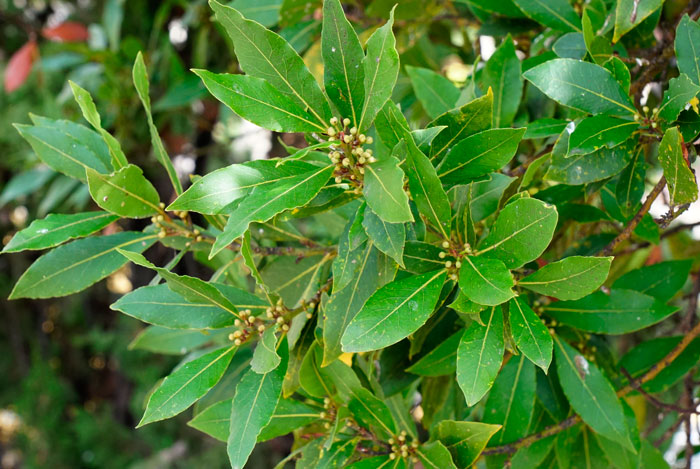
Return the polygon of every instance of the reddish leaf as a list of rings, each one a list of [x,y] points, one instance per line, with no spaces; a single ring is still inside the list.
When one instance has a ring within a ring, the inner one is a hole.
[[[42,36],[52,41],[61,42],[77,42],[86,41],[89,35],[88,30],[83,24],[75,22],[64,22],[54,27],[48,28],[44,28],[42,31]]]
[[[12,55],[7,65],[5,72],[4,83],[5,90],[8,94],[21,86],[29,76],[33,63],[38,56],[38,50],[36,41],[30,40]]]

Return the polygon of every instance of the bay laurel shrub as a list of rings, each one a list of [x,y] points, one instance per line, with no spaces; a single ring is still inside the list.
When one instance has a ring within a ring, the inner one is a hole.
[[[243,468],[256,444],[292,432],[295,442],[288,459],[301,467],[405,468],[538,467],[666,468],[660,450],[679,425],[688,424],[698,383],[693,379],[700,352],[695,261],[700,251],[677,216],[694,207],[699,192],[692,168],[700,126],[698,111],[700,31],[696,10],[655,0],[569,3],[565,0],[470,1],[451,4],[454,35],[477,24],[498,42],[487,61],[476,57],[463,82],[449,81],[428,58],[410,54],[411,22],[386,5],[383,25],[347,19],[339,0],[325,0],[314,17],[321,25],[316,61],[301,57],[287,40],[229,6],[210,0],[213,16],[232,43],[241,74],[194,70],[213,97],[245,119],[274,132],[303,134],[306,146],[287,147],[288,157],[239,163],[193,178],[188,188],[178,177],[151,117],[148,72],[140,54],[133,67],[133,82],[144,109],[154,154],[173,187],[159,193],[103,126],[90,93],[70,83],[87,125],[32,115],[33,124],[16,126],[44,164],[87,185],[96,210],[77,214],[51,214],[15,234],[2,251],[47,250],[21,275],[10,298],[55,298],[79,292],[129,263],[153,271],[153,281],[118,298],[111,307],[148,324],[131,346],[186,353],[184,360],[152,390],[139,427],[195,409],[189,425],[225,443],[232,468]],[[180,262],[187,254],[214,272],[208,279],[183,275]],[[157,242],[174,252],[168,265],[155,265],[146,257]],[[143,231],[101,230],[124,219],[144,219]],[[655,200],[666,200],[668,212],[655,220],[648,211]]]

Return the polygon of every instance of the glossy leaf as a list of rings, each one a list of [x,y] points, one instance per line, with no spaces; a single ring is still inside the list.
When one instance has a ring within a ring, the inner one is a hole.
[[[614,31],[613,42],[617,42],[621,37],[634,28],[662,6],[664,0],[618,0],[616,7],[615,18],[615,27]]]
[[[404,189],[404,171],[400,168],[397,156],[405,154],[406,148],[405,143],[401,142],[394,148],[391,155],[377,162],[366,166],[365,171],[363,194],[369,207],[383,220],[388,223],[403,223],[413,220],[408,201],[408,197]]]
[[[512,289],[515,283],[512,275],[503,262],[497,259],[467,256],[463,258],[459,274],[459,281],[460,289],[467,298],[479,304],[488,305],[498,305],[507,301],[515,295]]]
[[[539,318],[522,297],[518,297],[511,300],[509,304],[509,317],[510,331],[514,341],[520,351],[536,365],[543,369],[546,373],[552,360],[553,342],[549,331],[541,319]]]
[[[596,115],[583,120],[578,124],[569,138],[568,155],[587,154],[594,152],[603,147],[612,148],[626,141],[639,127],[639,123],[603,115]]]
[[[436,426],[436,438],[449,450],[452,455],[457,467],[464,468],[471,467],[477,459],[493,435],[500,429],[500,425],[494,425],[477,422],[467,422],[448,420],[443,420]]]
[[[480,314],[483,325],[476,321],[472,322],[464,332],[457,350],[456,379],[464,395],[468,406],[472,406],[479,402],[491,388],[500,369],[503,358],[504,344],[504,327],[502,314],[499,308],[494,306],[487,309]],[[495,427],[495,431],[501,427]]]
[[[560,37],[552,46],[553,51],[560,57],[580,60],[584,58],[587,52],[586,45],[582,32],[569,32]]]
[[[678,308],[667,305],[647,295],[631,290],[612,290],[610,295],[600,292],[596,292],[579,300],[552,303],[546,307],[546,313],[564,324],[586,331],[607,334],[622,334],[642,329],[663,320],[678,310]]]
[[[673,127],[666,130],[659,146],[659,151],[658,158],[667,180],[671,203],[675,205],[694,202],[698,197],[698,188],[695,176],[691,170],[688,159],[687,151],[683,146],[683,140],[677,127]]]
[[[580,23],[580,19],[571,5],[565,0],[513,0],[516,5],[530,18],[544,25],[557,30],[566,31],[581,31]]]
[[[263,333],[257,343],[251,362],[251,369],[257,373],[262,374],[268,373],[275,369],[280,364],[281,359],[276,350],[277,342],[276,327],[269,327]]]
[[[678,68],[682,74],[686,74],[694,84],[700,85],[700,59],[695,51],[700,50],[700,25],[695,21],[691,20],[686,13],[681,19],[677,26],[675,38],[675,52]]]
[[[434,119],[455,107],[460,94],[459,90],[451,81],[440,74],[429,69],[418,67],[406,66],[406,71],[411,81],[416,96],[430,118]]]
[[[415,455],[425,469],[457,469],[454,463],[451,455],[448,449],[439,441],[434,441],[430,443],[422,445],[415,450]]]
[[[186,363],[170,374],[150,396],[144,415],[138,425],[139,427],[150,423],[168,418],[180,413],[188,408],[214,386],[220,380],[227,368],[236,350],[236,347],[223,347]]]
[[[612,149],[604,148],[589,154],[566,157],[562,154],[552,156],[551,165],[545,175],[545,179],[570,185],[580,185],[602,180],[615,175],[622,171],[630,162],[634,155],[633,138],[627,142]]]
[[[154,234],[131,232],[122,232],[113,235],[94,237],[76,240],[56,248],[37,259],[21,276],[10,295],[10,299],[25,298],[47,298],[68,295],[82,290],[113,273],[125,264],[127,260],[116,250],[120,249],[136,252],[142,252],[152,245],[158,237]]]
[[[101,174],[91,169],[86,170],[89,189],[93,200],[102,208],[117,215],[130,218],[143,218],[158,214],[160,210],[159,206],[160,200],[158,193],[151,183],[144,177],[141,169],[134,165],[129,165],[110,175]]]
[[[631,100],[607,69],[594,64],[570,59],[553,59],[526,71],[523,76],[548,96],[559,103],[588,113],[597,114],[601,113],[622,116],[629,116],[636,112]]]
[[[666,302],[673,298],[677,292],[681,290],[688,278],[692,263],[689,259],[661,262],[630,271],[618,278],[612,285],[612,289],[623,289],[634,290],[653,297],[662,302]]]
[[[409,277],[389,283],[375,292],[367,301],[364,306],[348,325],[342,338],[343,350],[347,352],[361,352],[380,349],[395,343],[411,334],[424,324],[433,312],[446,277],[445,271],[433,271],[425,274]]]
[[[607,278],[613,258],[609,257],[593,257],[571,256],[560,261],[548,264],[538,270],[534,273],[518,281],[519,285],[543,295],[551,296],[563,300],[577,300],[599,288]]]
[[[406,235],[403,223],[387,223],[370,209],[366,209],[362,223],[367,235],[376,247],[394,260],[403,267],[403,254]]]
[[[506,266],[511,269],[519,267],[539,257],[549,244],[556,226],[558,215],[555,207],[536,199],[523,198],[511,202],[502,209],[488,236],[480,243],[478,254],[503,261]]]
[[[700,86],[692,82],[688,75],[682,74],[680,76],[670,80],[668,89],[665,91],[662,103],[659,107],[658,116],[669,122],[675,121],[691,100],[700,93]]]
[[[508,36],[488,60],[482,74],[483,89],[491,88],[494,94],[493,99],[493,106],[492,123],[493,127],[506,127],[511,124],[519,106],[522,94],[523,81],[520,61],[516,55],[513,40]]]
[[[72,239],[87,236],[105,227],[119,218],[117,216],[104,212],[87,212],[74,214],[49,214],[46,218],[35,220],[26,228],[16,233],[4,247],[2,252],[17,252],[25,250],[36,250],[54,247]]]
[[[365,428],[378,430],[382,435],[389,436],[396,434],[396,424],[390,410],[384,402],[375,396],[365,388],[360,387],[354,391],[348,407],[355,418]]]
[[[436,376],[447,375],[455,372],[457,349],[462,337],[463,331],[458,331],[443,341],[405,371],[423,376]]]
[[[628,166],[623,170],[619,177],[616,187],[615,196],[620,209],[621,214],[625,217],[629,217],[635,214],[640,204],[645,188],[646,163],[644,160],[644,153],[641,147],[636,152]]]

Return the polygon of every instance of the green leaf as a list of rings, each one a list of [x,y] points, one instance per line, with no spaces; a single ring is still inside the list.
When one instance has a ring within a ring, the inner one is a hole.
[[[678,310],[677,307],[667,305],[653,297],[631,290],[612,290],[609,295],[599,291],[578,300],[570,301],[560,301],[549,304],[545,309],[546,314],[560,322],[585,331],[604,334],[623,334],[639,330],[660,322]]]
[[[679,77],[670,79],[668,88],[664,94],[663,101],[659,107],[658,116],[670,123],[675,121],[691,99],[697,96],[700,91],[700,87],[691,81],[688,75],[682,74]]]
[[[623,410],[612,386],[595,364],[589,362],[573,348],[555,335],[556,346],[555,351],[559,381],[566,396],[576,413],[580,415],[584,422],[599,434],[619,443],[628,448],[634,450],[628,436]]]
[[[265,191],[272,187],[285,183],[294,178],[315,169],[314,165],[303,161],[271,159],[272,160],[257,160],[228,166],[212,172],[197,180],[166,209],[193,211],[205,214],[219,214],[235,201],[246,196],[259,187],[261,191]]]
[[[631,82],[631,74],[629,69],[625,63],[619,58],[615,56],[611,56],[603,65],[621,85],[626,93],[629,93]]]
[[[334,170],[334,166],[325,166],[289,179],[284,183],[278,183],[271,187],[257,187],[246,196],[229,215],[228,221],[223,231],[216,239],[209,256],[210,259],[246,232],[250,223],[255,222],[263,222],[268,220],[284,210],[293,209],[307,204],[317,195],[326,183]]]
[[[86,212],[74,214],[50,214],[44,219],[35,220],[26,228],[16,233],[3,249],[4,253],[51,248],[71,239],[87,236],[105,227],[120,217],[104,212]]]
[[[340,289],[334,290],[323,311],[323,341],[324,347],[323,366],[327,366],[342,354],[341,339],[348,325],[362,308],[367,300],[377,289],[381,280],[378,269],[378,251],[371,242],[368,242],[355,260],[353,274],[350,282]]]
[[[449,450],[452,455],[457,467],[464,468],[471,467],[476,461],[492,436],[501,428],[501,426],[477,422],[472,422],[448,420],[443,420],[437,425],[435,433],[437,439]]]
[[[645,163],[644,147],[640,146],[636,150],[630,163],[622,172],[619,177],[616,187],[615,195],[622,217],[632,217],[637,211],[639,206],[645,189],[646,161]]]
[[[616,7],[615,18],[615,25],[613,38],[613,42],[618,42],[621,37],[634,28],[662,6],[664,0],[618,0]]]
[[[535,312],[531,309],[523,298],[519,297],[511,300],[509,304],[509,317],[510,331],[514,341],[520,351],[536,365],[543,369],[546,373],[552,360],[553,341],[548,329]]]
[[[555,207],[539,200],[528,198],[520,198],[506,205],[499,214],[497,219],[487,237],[480,243],[478,254],[501,260],[510,269],[518,268],[526,263],[536,259],[544,252],[552,238],[558,217]]]
[[[484,68],[481,77],[483,89],[494,89],[492,123],[493,127],[505,127],[511,124],[519,106],[522,94],[523,84],[520,61],[515,52],[515,48],[512,37],[508,36],[489,59]]]
[[[281,360],[275,349],[277,344],[276,327],[268,327],[260,338],[255,349],[253,357],[251,361],[251,369],[257,373],[262,374],[268,373],[275,369],[280,364]]]
[[[247,20],[235,9],[212,0],[208,3],[214,11],[218,22],[223,26],[233,43],[240,68],[248,75],[264,79],[278,91],[288,96],[303,109],[311,113],[322,128],[328,128],[328,120],[331,114],[330,106],[320,87],[298,54],[282,37],[253,21]]]
[[[440,74],[429,69],[407,65],[405,68],[410,79],[415,94],[428,115],[431,119],[435,119],[442,114],[454,108],[461,93],[450,80]]]
[[[580,60],[584,58],[587,52],[586,45],[583,35],[579,32],[569,32],[560,37],[553,45],[552,49],[559,57],[564,58],[576,59]]]
[[[283,1],[281,0],[235,0],[229,5],[240,11],[242,15],[249,19],[257,22],[266,27],[270,27],[276,25],[280,19],[280,11]]]
[[[321,48],[324,65],[324,81],[326,93],[340,113],[343,118],[350,118],[354,127],[359,124],[358,118],[363,106],[365,95],[364,85],[365,75],[365,67],[361,66],[365,55],[360,41],[353,27],[346,18],[344,11],[339,0],[326,0],[323,6],[323,24],[321,38]]]
[[[593,114],[601,113],[622,116],[628,116],[636,112],[632,101],[608,70],[595,64],[569,59],[553,59],[526,71],[523,76],[550,98],[564,105]]]
[[[456,368],[456,362],[457,348],[461,340],[463,331],[458,331],[440,343],[432,350],[411,366],[405,371],[422,376],[435,376],[448,375],[454,373]]]
[[[389,455],[382,455],[378,456],[370,457],[359,460],[346,467],[349,469],[375,469],[379,468],[384,469],[402,469],[406,468],[406,462],[401,458],[397,458],[393,460],[390,459]]]
[[[365,210],[362,224],[369,238],[379,250],[395,260],[403,268],[403,254],[406,235],[403,223],[387,223],[376,214],[369,208]]]
[[[563,300],[576,300],[594,291],[602,285],[608,275],[613,257],[594,257],[572,256],[559,261],[545,265],[534,273],[518,281],[518,285],[544,295],[551,296]]]
[[[494,98],[493,90],[487,90],[485,95],[470,102],[457,109],[451,110],[440,116],[428,125],[429,127],[444,126],[448,127],[437,135],[431,145],[430,159],[437,162],[441,161],[452,147],[461,140],[476,133],[486,130],[491,127]]]
[[[440,248],[428,243],[413,241],[407,241],[404,247],[404,254],[403,259],[407,271],[415,273],[425,273],[437,269],[444,268],[445,261],[439,257],[439,253],[444,251]]]
[[[690,259],[661,262],[627,272],[615,281],[612,286],[613,289],[625,289],[634,290],[644,294],[649,295],[664,303],[669,301],[684,285],[688,279],[692,263]]]
[[[407,195],[404,189],[404,174],[396,155],[405,155],[406,147],[405,142],[399,142],[394,148],[391,155],[375,163],[366,165],[365,170],[363,193],[368,206],[383,220],[388,223],[401,223],[413,221],[413,216],[410,209]]]
[[[203,396],[220,380],[227,368],[237,348],[228,346],[213,351],[186,363],[170,374],[150,396],[145,412],[137,428],[153,422],[169,418],[182,412]]]
[[[252,370],[247,371],[237,386],[235,395],[233,399],[227,447],[227,451],[232,469],[243,469],[256,443],[259,434],[271,420],[280,398],[284,376],[287,370],[288,358],[288,346],[285,338],[278,347],[278,351],[282,359],[280,365],[269,373],[259,374]]]
[[[69,84],[72,90],[74,97],[80,108],[84,117],[102,136],[109,149],[111,157],[111,161],[113,169],[118,169],[129,164],[118,141],[108,132],[102,128],[100,116],[89,92],[69,79]]]
[[[194,416],[195,417],[186,424],[220,441],[225,442],[228,437],[232,404],[232,399],[219,402],[208,407]]]
[[[381,349],[397,342],[411,334],[423,325],[433,312],[446,277],[445,270],[440,270],[409,277],[389,283],[375,292],[367,301],[365,305],[349,324],[341,340],[344,352],[361,352]]]
[[[499,202],[506,188],[516,179],[499,173],[492,173],[489,180],[472,182],[471,196],[471,200],[469,204],[469,215],[474,222],[478,222],[497,212]]]
[[[296,429],[318,421],[320,418],[320,412],[315,408],[293,399],[280,399],[273,415],[268,425],[264,427],[258,437],[258,442],[269,440],[278,436],[286,435]],[[226,420],[227,424],[231,413],[229,410]],[[228,434],[228,424],[226,430]]]
[[[526,128],[516,129],[490,129],[467,137],[455,145],[442,161],[437,170],[439,178],[447,185],[464,184],[498,170],[504,166],[512,159],[525,132]]]
[[[639,128],[639,123],[603,115],[597,115],[583,119],[576,127],[569,137],[567,156],[580,154],[583,155],[591,153],[603,147],[612,148],[621,144],[631,137],[634,132]]]
[[[360,425],[371,430],[375,429],[381,433],[384,437],[390,437],[396,434],[396,424],[389,408],[383,401],[375,396],[365,388],[360,387],[353,392],[353,396],[348,405],[351,412]]]
[[[113,273],[125,264],[126,260],[116,249],[122,249],[141,253],[155,242],[157,235],[137,232],[122,232],[107,236],[92,237],[76,240],[56,248],[37,259],[24,273],[17,282],[9,297],[10,299],[25,298],[47,298],[68,295],[82,290]]]
[[[501,260],[488,258],[465,256],[462,260],[462,264],[459,273],[459,281],[460,289],[468,299],[479,304],[488,305],[498,305],[507,301],[515,296],[512,288],[515,284],[512,274]]]
[[[452,457],[448,449],[439,441],[433,441],[433,442],[422,445],[415,449],[415,455],[425,469],[457,469],[452,459]]]
[[[700,58],[695,51],[700,50],[700,25],[695,21],[691,20],[687,14],[684,14],[677,26],[674,45],[677,63],[680,73],[685,74],[690,78],[693,83],[700,86]]]
[[[570,3],[566,0],[513,0],[516,5],[530,18],[540,23],[553,29],[567,32],[572,31],[581,31],[581,23],[580,19]]]
[[[412,134],[405,117],[397,105],[393,101],[388,100],[378,113],[375,120],[375,129],[381,141],[387,148],[394,149],[399,142],[403,139],[408,139]],[[401,162],[405,159],[405,155],[400,155]]]
[[[451,209],[449,201],[435,170],[429,159],[418,148],[410,138],[406,143],[407,150],[406,155],[406,169],[411,195],[419,210],[434,227],[438,229],[445,239],[450,239],[451,221]]]
[[[180,295],[171,290],[166,284],[147,286],[139,288],[123,296],[109,308],[116,310],[150,324],[177,329],[203,329],[228,327],[233,325],[235,317],[228,312],[212,305],[204,303],[195,303],[187,301]]]
[[[504,346],[504,327],[502,314],[500,308],[493,306],[484,311],[480,314],[483,325],[476,321],[472,322],[464,332],[457,350],[456,373],[456,379],[465,397],[467,405],[471,407],[480,401],[481,399],[491,388],[499,372],[503,358]],[[494,428],[495,432],[500,426]]]
[[[280,256],[266,264],[261,274],[265,286],[279,295],[287,307],[295,308],[301,305],[302,300],[309,301],[315,294],[319,287],[320,278],[323,269],[329,258],[322,256],[309,256],[300,260],[292,256]]]
[[[522,356],[514,356],[505,364],[494,384],[485,405],[483,423],[502,424],[501,430],[494,436],[492,442],[495,446],[512,442],[526,435],[534,410],[536,390],[535,368],[531,362]]]
[[[611,57],[612,53],[612,46],[608,38],[603,35],[597,30],[593,26],[591,18],[591,7],[586,7],[583,12],[582,19],[582,23],[584,40],[588,52],[595,63],[601,65]]]
[[[695,176],[691,170],[687,155],[687,150],[684,149],[682,137],[677,127],[673,127],[666,130],[659,146],[658,160],[663,168],[668,185],[671,202],[672,205],[677,205],[694,202],[698,197],[698,188]]]
[[[635,138],[611,149],[603,148],[590,154],[567,157],[562,153],[553,155],[550,166],[543,179],[559,182],[570,185],[579,185],[602,180],[619,173],[628,165],[634,155]]]
[[[34,125],[13,124],[22,137],[29,142],[37,156],[45,163],[54,170],[81,181],[86,182],[85,170],[90,168],[102,173],[111,173],[111,164],[106,146],[97,134],[83,126],[66,121],[43,119]],[[99,146],[105,147],[100,151]]]
[[[166,151],[152,117],[149,90],[149,82],[148,73],[141,53],[139,50],[132,71],[133,82],[146,113],[147,119],[153,150],[158,161],[165,168],[169,178],[177,195],[182,194],[182,186],[172,163]]]
[[[148,326],[139,333],[129,345],[129,350],[144,350],[155,353],[173,355],[182,355],[203,345],[211,341],[211,336],[200,331],[169,329],[157,326]]]
[[[527,129],[522,139],[531,139],[544,138],[558,135],[562,133],[568,124],[568,121],[559,119],[547,118],[542,118],[527,124]]]
[[[314,117],[289,96],[282,93],[265,80],[247,75],[217,74],[204,70],[193,70],[201,79],[211,94],[241,117],[260,126],[274,131],[283,132],[326,132],[325,128],[318,123]]]
[[[359,133],[370,127],[378,112],[390,98],[398,76],[399,66],[399,56],[395,46],[396,42],[392,29],[394,20],[394,13],[392,8],[389,19],[386,24],[376,30],[366,42],[366,55],[362,61],[362,67],[364,71],[364,101],[357,126]]]
[[[93,200],[102,208],[117,215],[130,218],[143,218],[155,215],[161,211],[159,207],[160,198],[155,188],[143,175],[142,170],[137,166],[129,164],[111,175],[102,174],[90,168],[86,169],[88,186]]]

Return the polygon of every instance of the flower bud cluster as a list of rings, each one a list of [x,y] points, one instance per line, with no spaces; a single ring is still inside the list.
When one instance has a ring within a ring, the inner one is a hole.
[[[449,241],[443,241],[441,246],[444,250],[439,253],[440,259],[445,259],[448,257],[454,258],[455,260],[446,259],[444,265],[451,280],[456,281],[459,279],[459,271],[462,264],[461,260],[467,255],[472,255],[472,249],[468,242],[461,247],[454,245]]]
[[[398,458],[411,458],[414,462],[418,462],[417,458],[414,456],[415,452],[419,445],[419,441],[415,440],[408,442],[407,439],[407,435],[406,431],[401,431],[401,432],[396,439],[392,438],[387,441],[391,446],[392,451],[389,455],[390,459],[394,460]]]
[[[372,150],[363,148],[365,144],[369,145],[373,144],[373,138],[360,133],[356,127],[350,127],[352,121],[348,118],[341,119],[334,117],[330,121],[331,125],[328,129],[329,141],[334,143],[328,156],[331,161],[336,167],[334,174],[336,183],[340,184],[344,180],[350,180],[355,187],[355,192],[360,193],[366,165],[377,161]]]

